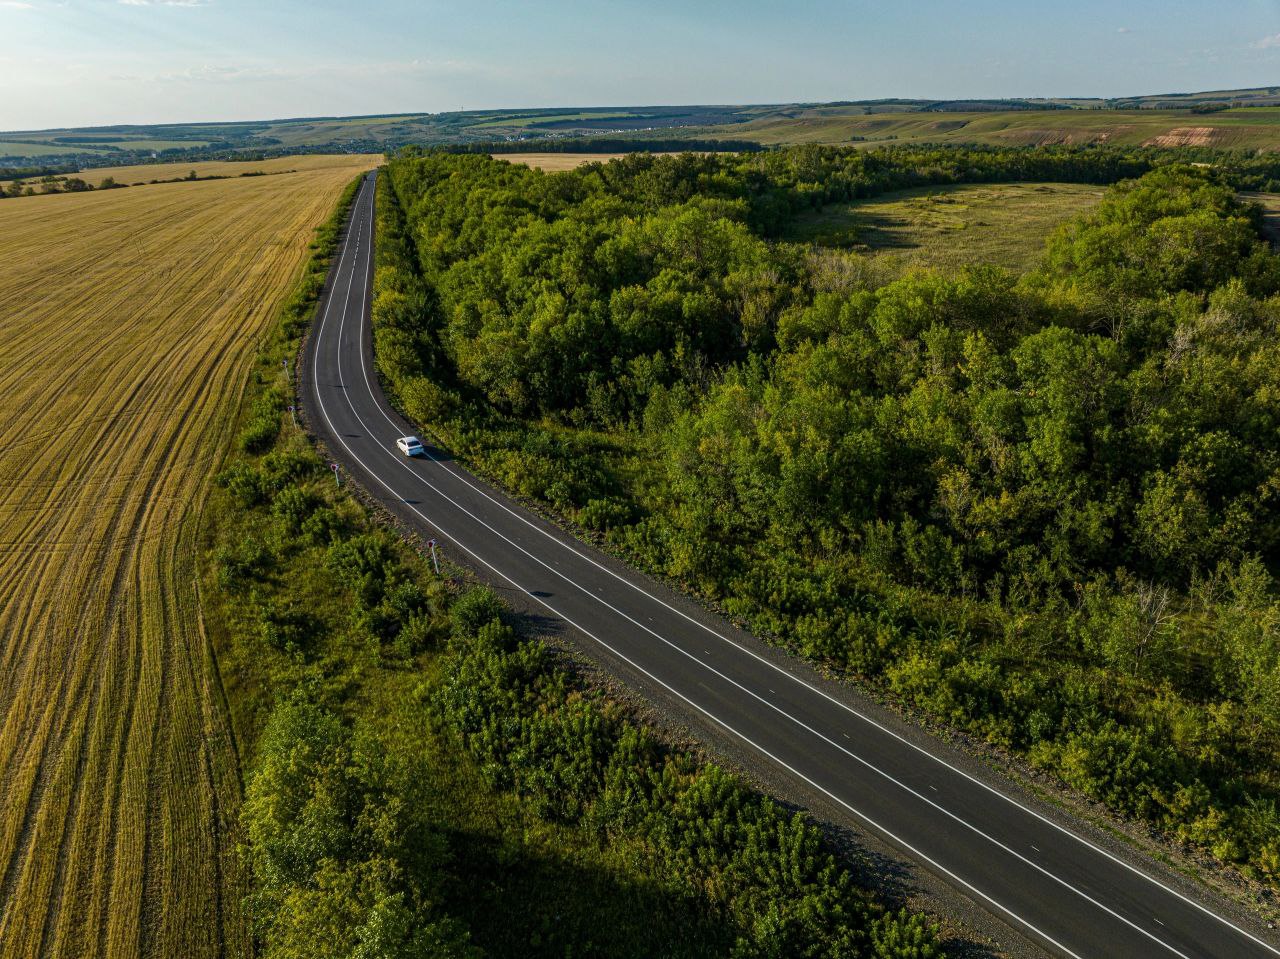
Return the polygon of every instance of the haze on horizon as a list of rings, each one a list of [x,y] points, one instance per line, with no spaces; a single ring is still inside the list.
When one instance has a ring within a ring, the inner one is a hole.
[[[859,1],[801,0],[784,6],[757,0],[643,3],[547,1],[536,6],[508,0],[476,0],[462,8],[438,1],[370,0],[365,5],[309,0],[0,0],[0,90],[0,130],[451,110],[508,107],[820,101],[896,96],[930,98],[1130,95],[1262,86],[1280,81],[1280,0],[1229,0],[1213,5],[1145,0],[1119,5],[1088,0],[1073,5],[983,0],[962,6],[930,0],[903,8]]]

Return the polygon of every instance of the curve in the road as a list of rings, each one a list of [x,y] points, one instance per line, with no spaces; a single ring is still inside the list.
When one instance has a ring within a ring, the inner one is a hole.
[[[373,200],[376,178],[372,174],[361,187],[303,364],[314,428],[351,472],[386,492],[370,491],[395,514],[454,544],[480,567],[608,652],[625,678],[648,680],[697,715],[821,794],[1054,951],[1067,956],[1280,956],[1280,950],[1219,912],[1108,851],[944,758],[941,743],[928,749],[821,688],[828,682],[799,664],[785,668],[750,647],[757,641],[725,624],[710,625],[688,601],[619,572],[611,563],[429,450],[427,462],[406,460],[393,443],[412,428],[389,408],[370,369],[369,286],[373,262]],[[690,634],[715,638],[716,654],[692,640]],[[781,694],[769,685],[775,675],[791,681]],[[342,304],[335,328],[330,324],[336,301]],[[358,377],[343,375],[359,359]]]

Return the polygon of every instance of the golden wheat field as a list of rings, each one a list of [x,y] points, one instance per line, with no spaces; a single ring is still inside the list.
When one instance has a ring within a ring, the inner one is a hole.
[[[381,162],[381,155],[318,154],[280,157],[258,160],[230,161],[202,161],[91,168],[76,175],[96,186],[109,177],[123,185],[144,185],[154,179],[163,181],[184,177],[193,170],[199,177],[238,177],[248,173],[260,173],[313,172],[332,169],[349,170],[361,168],[371,168]]]
[[[5,957],[235,957],[249,950],[231,834],[240,795],[238,762],[212,650],[202,631],[197,576],[200,506],[232,432],[234,415],[256,345],[303,261],[313,228],[327,218],[342,188],[374,160],[348,156],[344,161],[294,174],[0,201],[0,529],[0,953]]]

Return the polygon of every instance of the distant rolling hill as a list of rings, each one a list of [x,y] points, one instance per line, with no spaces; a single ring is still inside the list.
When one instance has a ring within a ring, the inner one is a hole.
[[[849,143],[871,146],[898,143],[953,143],[1017,146],[1049,144],[1101,144],[1166,147],[1189,146],[1228,149],[1280,150],[1280,107],[1240,107],[1208,113],[1161,109],[1043,109],[1039,110],[866,112],[857,108],[841,109],[813,106],[762,116],[749,122],[699,131],[699,136],[753,140],[765,145],[796,143]]]
[[[1110,99],[1046,98],[913,100],[889,99],[795,104],[536,108],[158,125],[125,125],[0,133],[0,165],[11,167],[86,167],[172,160],[231,158],[237,155],[308,152],[379,152],[408,144],[464,146],[493,143],[520,146],[556,144],[562,149],[582,140],[597,141],[601,149],[618,153],[617,143],[635,143],[637,148],[686,140],[704,144],[729,140],[767,145],[810,142],[878,145],[894,143],[976,143],[1001,145],[1109,143],[1130,146],[1191,146],[1271,150],[1280,148],[1280,86],[1251,89],[1164,94]]]

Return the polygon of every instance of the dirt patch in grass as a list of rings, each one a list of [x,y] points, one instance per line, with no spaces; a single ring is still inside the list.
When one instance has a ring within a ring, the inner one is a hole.
[[[1216,139],[1217,131],[1214,127],[1181,127],[1175,128],[1163,134],[1150,138],[1144,142],[1142,146],[1167,147],[1201,147],[1213,145]]]

